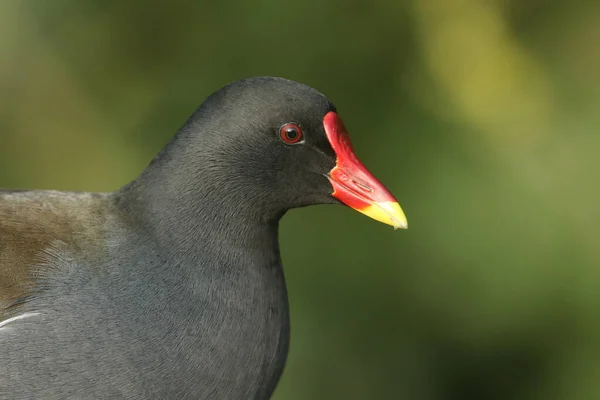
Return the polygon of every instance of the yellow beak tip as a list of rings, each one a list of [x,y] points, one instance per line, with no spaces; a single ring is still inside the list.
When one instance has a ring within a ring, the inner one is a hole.
[[[358,211],[371,218],[385,224],[393,226],[395,230],[398,229],[408,229],[407,219],[403,211],[397,202],[378,202]]]

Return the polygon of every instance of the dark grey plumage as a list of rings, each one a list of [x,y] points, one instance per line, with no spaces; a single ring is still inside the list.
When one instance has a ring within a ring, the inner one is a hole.
[[[269,399],[284,368],[289,342],[289,319],[286,289],[277,240],[278,220],[290,208],[320,203],[334,203],[331,186],[324,174],[335,166],[335,156],[323,133],[322,118],[333,106],[322,94],[302,84],[277,78],[254,78],[234,83],[211,96],[186,123],[175,138],[138,179],[115,193],[97,194],[26,191],[0,193],[0,322],[0,399],[71,399],[96,398],[160,399]],[[285,146],[278,136],[278,128],[291,120],[302,124],[306,143],[302,146]]]

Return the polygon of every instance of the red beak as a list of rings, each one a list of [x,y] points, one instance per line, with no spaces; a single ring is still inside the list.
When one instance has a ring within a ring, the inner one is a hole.
[[[329,172],[328,177],[334,189],[332,196],[348,206],[376,220],[398,228],[407,229],[407,221],[405,215],[397,201],[387,188],[374,177],[359,160],[353,150],[347,131],[336,112],[328,112],[323,119],[324,128],[328,139],[337,157],[336,166]]]

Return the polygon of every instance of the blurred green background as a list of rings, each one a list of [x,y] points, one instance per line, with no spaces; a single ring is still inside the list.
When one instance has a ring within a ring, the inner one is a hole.
[[[326,1],[209,1],[5,0],[0,3],[0,186],[97,191],[113,190],[133,179],[163,146],[207,95],[230,81],[253,75],[276,75],[302,81],[326,93],[338,107],[362,160],[397,196],[408,216],[410,230],[396,232],[344,207],[323,206],[291,211],[282,222],[281,243],[290,293],[292,320],[292,342],[288,365],[276,393],[275,400],[320,399],[600,399],[600,186],[600,3],[596,1],[486,0]]]

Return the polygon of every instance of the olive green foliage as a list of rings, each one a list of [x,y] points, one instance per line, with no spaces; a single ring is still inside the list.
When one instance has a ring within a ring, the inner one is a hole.
[[[272,0],[194,1],[22,0],[0,2],[0,186],[98,191],[113,190],[136,176],[208,94],[232,80],[255,75],[280,75],[315,86],[333,100],[348,128],[360,159],[395,193],[407,215],[410,229],[397,232],[344,207],[323,206],[291,211],[282,222],[281,239],[292,312],[292,343],[288,364],[274,399],[400,399],[423,400],[470,399],[600,399],[600,350],[600,156],[600,3],[596,1],[442,0],[374,1],[339,0],[278,2]]]

